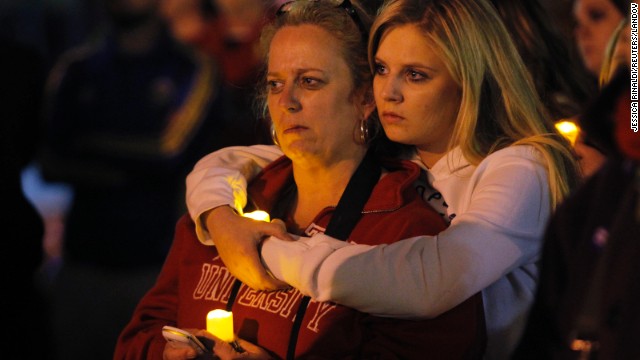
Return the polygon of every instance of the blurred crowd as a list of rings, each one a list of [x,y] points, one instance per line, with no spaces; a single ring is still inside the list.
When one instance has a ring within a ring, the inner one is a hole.
[[[268,131],[261,119],[255,117],[251,100],[260,68],[256,45],[272,4],[265,1],[141,0],[112,0],[70,1],[10,1],[0,4],[0,16],[3,54],[2,73],[7,76],[7,93],[16,94],[1,101],[14,112],[3,122],[3,156],[12,161],[12,195],[22,194],[21,183],[26,197],[15,200],[22,212],[17,217],[29,231],[16,229],[16,249],[5,252],[9,258],[23,253],[35,254],[26,265],[24,285],[29,283],[29,276],[37,275],[35,290],[46,305],[24,306],[29,311],[48,308],[49,317],[35,317],[48,322],[41,325],[54,351],[45,351],[46,356],[62,359],[84,358],[89,353],[93,359],[111,359],[116,339],[139,299],[154,282],[172,240],[175,223],[184,212],[184,179],[197,160],[208,153],[226,146],[271,143]]]

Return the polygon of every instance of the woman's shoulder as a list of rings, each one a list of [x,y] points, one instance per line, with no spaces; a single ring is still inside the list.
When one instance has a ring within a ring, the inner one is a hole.
[[[543,156],[541,152],[532,145],[512,145],[496,151],[488,155],[481,163],[488,162],[496,162],[501,161],[507,159],[518,159],[522,161],[528,161],[539,162],[543,161]]]
[[[494,152],[490,154],[478,164],[476,171],[482,171],[482,172],[508,168],[512,170],[519,169],[533,171],[537,172],[541,171],[546,172],[546,161],[542,153],[532,145],[512,145]]]
[[[517,188],[526,184],[535,184],[546,183],[548,178],[546,161],[542,153],[533,146],[529,145],[513,145],[491,153],[476,166],[470,169],[468,184],[480,184],[499,183],[505,186],[508,182],[510,187]]]
[[[432,168],[429,171],[435,182],[437,180],[442,181],[453,176],[463,179],[468,179],[483,176],[497,172],[503,172],[507,173],[519,169],[536,172],[542,171],[546,171],[545,161],[542,153],[533,146],[529,145],[513,145],[495,151],[489,154],[476,165],[471,164],[466,158],[460,148],[455,149],[442,159]]]

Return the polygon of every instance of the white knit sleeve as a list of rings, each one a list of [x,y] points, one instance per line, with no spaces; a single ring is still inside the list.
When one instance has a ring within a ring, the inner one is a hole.
[[[375,246],[348,244],[320,234],[307,239],[301,237],[298,244],[269,240],[264,243],[262,251],[265,263],[275,275],[318,301],[333,301],[367,313],[402,318],[429,318],[437,316],[500,280],[510,284],[512,294],[503,294],[509,298],[521,290],[519,280],[505,279],[508,274],[519,274],[519,268],[528,268],[537,261],[544,229],[550,214],[548,185],[546,169],[537,161],[506,153],[481,166],[456,189],[462,194],[457,215],[448,228],[436,236],[419,236],[399,241],[392,244]],[[450,181],[458,181],[453,176]]]
[[[196,224],[196,233],[201,242],[205,244],[214,244],[202,223],[201,215],[209,210],[222,205],[229,205],[240,211],[246,205],[247,197],[247,182],[253,178],[268,164],[283,155],[278,146],[261,145],[256,145],[245,147],[230,147],[219,150],[208,155],[199,160],[186,178],[186,203],[190,215]]]

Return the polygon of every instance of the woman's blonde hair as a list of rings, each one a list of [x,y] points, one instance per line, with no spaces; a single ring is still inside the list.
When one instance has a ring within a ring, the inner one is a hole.
[[[459,146],[466,159],[476,166],[491,153],[512,145],[532,145],[544,156],[548,173],[552,208],[561,202],[579,183],[579,170],[569,143],[557,132],[546,109],[540,100],[533,82],[508,33],[495,9],[486,0],[391,0],[384,4],[372,27],[369,43],[369,63],[373,67],[375,54],[383,34],[391,29],[402,25],[411,24],[422,30],[426,39],[434,45],[454,79],[461,88],[462,97],[452,138],[449,144],[450,149]]]
[[[625,27],[630,25],[628,21],[625,17],[618,25],[612,34],[607,44],[599,77],[598,84],[600,88],[604,87],[611,79],[615,74],[618,68],[623,61],[620,59],[616,58],[615,50],[618,43],[621,40]]]

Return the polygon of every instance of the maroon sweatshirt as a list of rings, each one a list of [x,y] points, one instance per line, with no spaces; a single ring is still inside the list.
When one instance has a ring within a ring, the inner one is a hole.
[[[485,342],[484,317],[480,293],[435,319],[414,321],[375,317],[331,302],[319,303],[312,300],[309,304],[300,327],[296,348],[296,357],[337,359],[354,358],[448,358],[453,359],[480,358]],[[230,274],[218,255],[215,246],[205,246],[198,241],[193,223],[186,214],[178,223],[173,245],[155,285],[141,300],[130,322],[120,335],[114,359],[161,359],[165,344],[161,331],[162,326],[169,325],[184,328],[206,328],[206,316],[209,310],[226,308],[235,278]],[[414,186],[420,174],[420,168],[409,162],[384,163],[389,173],[380,180],[363,210],[363,216],[352,232],[349,241],[369,244],[389,243],[413,236],[437,234],[446,227],[442,218],[424,202]],[[233,305],[234,328],[239,337],[257,344],[281,358],[286,356],[294,319],[303,295],[295,289],[271,292],[253,290],[242,284]],[[282,188],[291,183],[292,171],[290,159],[281,158],[266,168],[249,186],[249,197],[258,208],[270,211]],[[324,231],[334,211],[333,206],[322,210],[307,228],[306,235]]]

